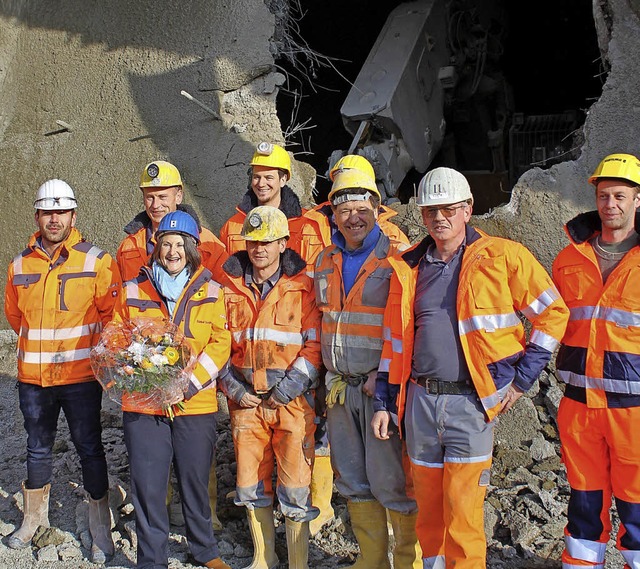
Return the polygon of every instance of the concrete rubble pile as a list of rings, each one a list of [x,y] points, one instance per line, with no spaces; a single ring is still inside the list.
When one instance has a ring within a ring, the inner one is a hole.
[[[515,409],[500,418],[497,430],[491,484],[485,506],[485,522],[488,545],[488,566],[494,568],[559,568],[569,490],[560,456],[560,446],[554,421],[563,388],[552,373],[544,373],[534,392],[520,400]],[[88,560],[90,541],[87,518],[88,503],[80,484],[80,465],[69,436],[65,421],[61,418],[58,438],[54,452],[54,484],[52,489],[51,528],[41,528],[35,536],[33,548],[20,551],[10,550],[0,541],[0,566],[11,566],[21,569],[46,560],[52,569],[95,567]],[[118,552],[109,567],[134,567],[136,541],[133,507],[128,496],[128,461],[122,436],[121,409],[106,398],[103,411],[104,439],[108,459],[110,479],[110,503],[113,514],[113,535]],[[20,482],[24,476],[25,444],[14,379],[4,375],[0,379],[0,411],[7,420],[1,444],[5,462],[0,474],[0,536],[4,538],[14,531],[21,518]],[[228,494],[233,491],[235,482],[235,460],[225,402],[220,398],[221,408],[218,414],[218,462],[219,498],[218,514],[225,527],[218,535],[222,557],[234,567],[243,567],[251,561],[252,545],[243,510],[235,506]],[[345,501],[334,491],[334,502],[337,518],[311,540],[309,567],[325,569],[348,566],[356,559],[357,545],[349,526]],[[175,569],[193,567],[188,561],[184,526],[173,525],[170,541],[171,567]],[[277,513],[277,551],[281,560],[286,559],[284,519]],[[175,491],[171,511],[173,520],[179,522],[180,510]],[[616,567],[617,554],[611,551],[612,567]]]

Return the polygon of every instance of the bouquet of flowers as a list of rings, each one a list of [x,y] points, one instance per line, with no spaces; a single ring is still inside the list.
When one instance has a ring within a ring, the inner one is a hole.
[[[111,322],[103,329],[99,343],[91,350],[91,363],[94,374],[111,399],[120,404],[124,395],[137,407],[147,409],[159,409],[172,419],[176,410],[182,408],[183,394],[187,389],[191,372],[195,364],[196,358],[181,331],[175,324],[166,320],[138,317],[126,322]]]

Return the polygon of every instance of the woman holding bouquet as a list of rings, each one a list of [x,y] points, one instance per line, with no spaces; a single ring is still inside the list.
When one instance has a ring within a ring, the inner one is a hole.
[[[156,234],[156,243],[148,265],[143,267],[138,277],[126,283],[116,309],[116,318],[126,323],[138,317],[169,320],[180,328],[197,359],[184,394],[184,400],[170,417],[161,406],[145,400],[136,393],[123,397],[123,422],[125,443],[129,454],[131,487],[136,519],[138,569],[168,568],[169,520],[165,501],[171,466],[173,462],[181,497],[189,547],[194,560],[207,568],[230,569],[221,559],[212,527],[208,493],[209,470],[213,459],[216,440],[216,426],[214,414],[217,410],[216,383],[218,371],[227,362],[230,351],[230,334],[227,330],[223,294],[220,287],[212,278],[210,271],[202,266],[198,249],[199,235],[196,221],[186,212],[176,211],[166,215],[161,221]]]

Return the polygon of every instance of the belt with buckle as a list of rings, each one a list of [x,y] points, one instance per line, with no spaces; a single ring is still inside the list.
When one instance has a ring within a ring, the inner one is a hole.
[[[343,380],[351,386],[355,387],[367,381],[368,377],[366,374],[346,374],[341,376]]]
[[[474,386],[465,381],[445,381],[425,376],[420,376],[414,379],[415,383],[425,388],[428,393],[433,395],[446,394],[472,394],[476,393]]]

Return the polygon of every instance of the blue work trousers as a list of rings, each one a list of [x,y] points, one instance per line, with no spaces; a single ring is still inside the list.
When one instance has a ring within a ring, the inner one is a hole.
[[[123,412],[124,437],[129,457],[132,500],[135,512],[138,543],[137,554],[137,569],[163,569],[168,567],[168,542],[170,526],[166,503],[167,490],[172,462],[176,474],[186,528],[186,535],[191,553],[197,562],[204,564],[220,555],[212,527],[208,489],[209,475],[216,443],[216,421],[213,413],[177,416],[172,421],[167,417],[129,412]]]
[[[19,403],[24,419],[24,426],[27,433],[27,475],[26,488],[31,489],[41,488],[52,481],[53,459],[53,451],[60,409],[64,411],[72,441],[80,458],[84,487],[94,500],[102,499],[108,489],[108,481],[106,459],[101,437],[102,432],[100,418],[103,390],[96,380],[80,383],[47,387],[19,382]]]

